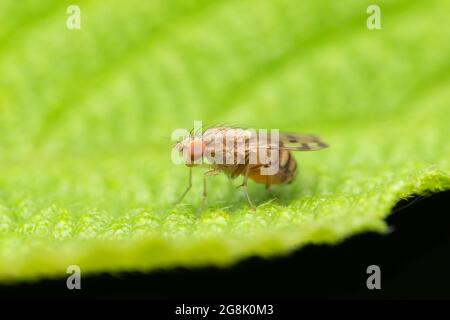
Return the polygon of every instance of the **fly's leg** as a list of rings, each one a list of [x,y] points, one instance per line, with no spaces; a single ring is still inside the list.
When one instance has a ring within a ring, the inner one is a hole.
[[[254,210],[256,209],[252,202],[248,193],[247,186],[248,177],[250,169],[250,165],[247,165],[244,176],[243,181],[243,182],[240,186],[243,190],[245,196],[247,200],[250,207]]]
[[[207,186],[206,181],[207,177],[216,175],[219,173],[214,169],[204,173],[203,180],[203,188],[202,199],[201,212],[205,208],[207,195]]]
[[[203,177],[203,185],[202,200],[201,209],[199,210],[203,211],[204,207],[205,209],[207,194],[207,186],[206,182],[207,172],[206,172]]]
[[[279,201],[278,197],[275,194],[271,188],[271,186],[268,179],[266,181],[266,186],[265,186],[267,191],[270,193],[274,200]]]
[[[189,174],[188,187],[186,189],[175,204],[179,204],[184,198],[186,195],[190,190],[192,186],[192,168],[189,168]]]

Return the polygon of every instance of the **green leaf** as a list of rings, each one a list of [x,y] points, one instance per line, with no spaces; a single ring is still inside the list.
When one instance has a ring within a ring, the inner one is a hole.
[[[78,1],[81,11],[81,30],[67,30],[65,1],[2,0],[0,12],[0,281],[64,276],[68,265],[80,265],[83,274],[184,266],[228,265],[246,257],[280,255],[311,243],[336,243],[354,234],[368,231],[387,232],[385,218],[397,201],[415,194],[423,195],[450,189],[450,115],[450,36],[448,28],[449,1],[377,1],[381,11],[381,30],[368,30],[366,9],[373,1],[304,1],[290,0],[200,1]],[[194,119],[209,124],[228,121],[260,128],[319,134],[331,147],[321,152],[295,154],[301,170],[293,184],[274,188],[282,203],[273,202],[262,186],[251,183],[248,190],[258,206],[256,212],[250,211],[240,191],[222,175],[208,179],[208,209],[198,215],[202,185],[201,170],[195,172],[193,189],[180,206],[171,205],[187,186],[187,169],[171,163],[171,132],[176,128],[192,128]],[[431,211],[422,219],[433,219]]]

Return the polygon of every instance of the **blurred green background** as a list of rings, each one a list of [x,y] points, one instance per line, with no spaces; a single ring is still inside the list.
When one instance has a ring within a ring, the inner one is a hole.
[[[381,10],[381,30],[368,30],[366,9],[374,1],[298,1],[294,0],[196,1],[85,1],[1,0],[0,11],[0,279],[6,280],[64,275],[67,264],[79,264],[84,271],[147,270],[158,267],[213,264],[225,265],[247,256],[281,254],[308,243],[335,242],[357,232],[386,229],[383,219],[400,197],[449,189],[450,34],[448,1],[376,1]],[[210,178],[209,210],[197,216],[201,192],[201,172],[196,172],[193,189],[182,206],[172,206],[187,184],[187,169],[172,165],[170,133],[177,128],[191,128],[195,119],[208,124],[231,122],[259,128],[318,134],[332,146],[324,152],[296,154],[301,172],[293,185],[274,189],[282,204],[272,202],[261,186],[250,184],[250,193],[260,206],[255,214],[249,211],[241,194],[222,176]],[[81,30],[68,30],[66,8],[73,3],[81,8]]]

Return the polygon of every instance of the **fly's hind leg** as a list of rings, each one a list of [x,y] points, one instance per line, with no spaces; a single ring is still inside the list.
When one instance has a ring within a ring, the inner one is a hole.
[[[205,208],[207,195],[207,188],[206,179],[207,177],[216,175],[219,173],[214,169],[213,169],[204,173],[203,180],[203,187],[202,200],[202,204],[200,210],[201,212]]]
[[[279,201],[278,197],[276,195],[271,188],[271,185],[267,177],[265,188],[266,186],[266,189],[271,195],[275,201]]]
[[[249,196],[247,186],[248,177],[250,169],[250,165],[247,165],[244,176],[243,181],[243,182],[240,186],[243,190],[245,196],[250,207],[254,210],[256,209]]]

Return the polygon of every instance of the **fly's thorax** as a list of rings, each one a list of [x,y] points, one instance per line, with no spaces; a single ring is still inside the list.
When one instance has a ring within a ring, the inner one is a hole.
[[[210,163],[221,165],[231,165],[244,164],[248,161],[246,158],[249,148],[249,141],[251,138],[251,134],[248,130],[231,128],[213,128],[205,131],[203,135],[203,140],[205,143],[205,149],[204,156]]]
[[[204,157],[208,159],[211,163],[220,164],[231,165],[250,164],[254,165],[259,164],[270,165],[278,162],[278,136],[274,137],[265,133],[258,132],[253,129],[230,128],[226,127],[210,128],[205,131],[202,138],[205,144],[205,150]]]

